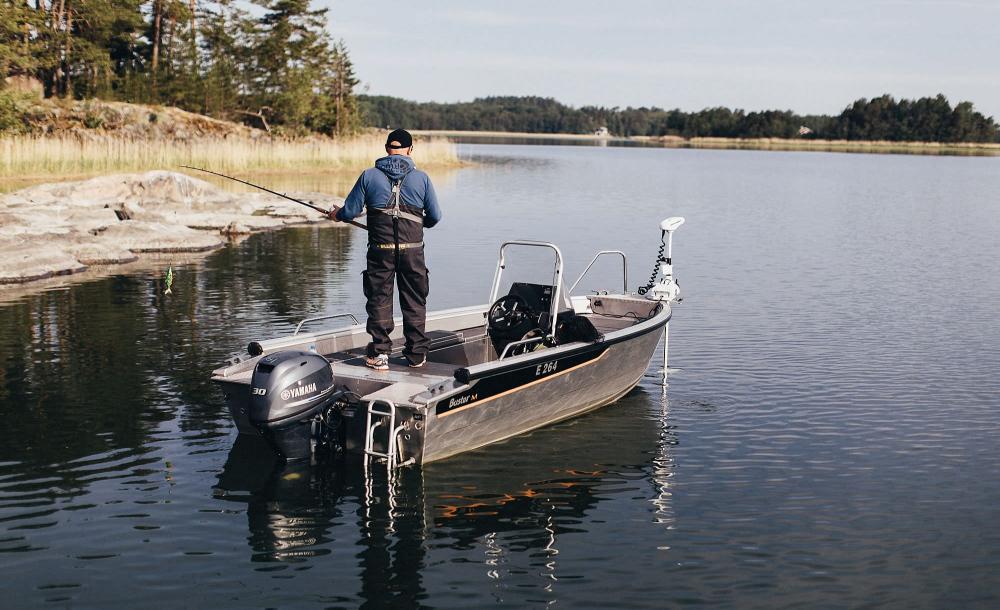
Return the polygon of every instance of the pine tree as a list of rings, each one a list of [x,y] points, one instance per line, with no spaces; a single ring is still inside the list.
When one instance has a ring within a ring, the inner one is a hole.
[[[353,91],[359,82],[355,75],[349,53],[343,40],[338,40],[332,49],[331,58],[329,69],[331,73],[329,94],[333,101],[334,122],[332,131],[337,135],[344,135],[356,131],[360,123],[357,101]]]
[[[226,0],[217,4],[215,11],[206,9],[200,13],[199,34],[202,80],[202,98],[199,109],[206,114],[228,118],[238,113],[245,105],[243,98],[250,89],[249,74],[254,59],[251,44],[257,21],[246,11]]]
[[[40,32],[46,30],[45,24],[46,16],[44,9],[41,5],[31,6],[22,1],[14,0],[0,0],[0,76],[10,76],[31,75],[39,68],[42,51],[38,38]]]
[[[79,97],[110,97],[114,95],[114,87],[118,78],[135,67],[135,42],[144,25],[140,9],[140,0],[79,0],[72,5],[74,22],[72,33],[72,55],[66,58],[67,76],[72,78],[75,89],[72,93]]]
[[[325,63],[329,57],[328,35],[325,30],[327,9],[313,10],[309,8],[309,0],[260,0],[267,11],[260,20],[255,50],[252,83],[254,100],[261,111],[269,109],[273,122],[291,127],[310,128],[321,121],[323,105],[313,84],[323,81]]]

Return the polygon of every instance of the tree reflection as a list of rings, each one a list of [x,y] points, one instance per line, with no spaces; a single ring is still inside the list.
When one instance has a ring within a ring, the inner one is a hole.
[[[212,254],[198,262],[175,265],[172,295],[164,295],[163,273],[171,261],[165,256],[160,270],[139,275],[109,277],[61,289],[33,294],[0,308],[0,415],[6,424],[0,428],[0,461],[21,462],[26,471],[120,448],[140,449],[150,442],[150,433],[164,422],[177,419],[180,429],[220,433],[230,427],[219,395],[208,379],[210,369],[249,340],[289,329],[294,319],[308,311],[328,307],[330,282],[343,283],[354,233],[341,227],[305,227],[255,235]]]

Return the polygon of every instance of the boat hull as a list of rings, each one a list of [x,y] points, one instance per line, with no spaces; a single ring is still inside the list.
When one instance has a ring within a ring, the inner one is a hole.
[[[642,377],[658,344],[663,328],[662,324],[647,329],[643,333],[609,345],[600,343],[551,359],[534,359],[520,368],[475,381],[468,390],[428,405],[418,460],[425,463],[443,459],[551,424],[578,416],[614,402],[633,388]],[[413,442],[410,450],[419,449]]]
[[[384,455],[389,451],[389,412],[393,413],[396,464],[421,464],[438,461],[580,415],[615,402],[633,388],[643,377],[671,316],[670,307],[630,297],[601,296],[607,311],[618,298],[621,311],[611,310],[607,315],[617,323],[595,342],[573,342],[499,360],[467,358],[472,364],[456,369],[440,360],[428,362],[426,369],[391,368],[388,372],[370,371],[360,359],[341,353],[331,361],[334,383],[342,385],[355,396],[338,407],[342,447],[349,452],[363,453],[370,439],[372,452]],[[241,433],[259,434],[246,417],[251,396],[250,379],[256,358],[218,371],[213,379],[223,387],[228,407]],[[470,308],[439,317],[443,328],[463,329],[483,314]],[[328,332],[338,343],[346,337],[357,344],[366,333],[361,325]],[[302,343],[334,342],[325,335],[264,346],[270,349],[302,349]],[[626,314],[648,304],[656,307],[645,317],[630,317]],[[468,341],[447,350],[474,350]],[[627,319],[638,320],[630,325],[620,323]],[[377,423],[370,437],[367,428]]]

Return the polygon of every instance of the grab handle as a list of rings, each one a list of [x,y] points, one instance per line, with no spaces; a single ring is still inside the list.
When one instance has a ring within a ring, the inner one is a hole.
[[[336,314],[307,318],[300,321],[293,332],[293,336],[298,334],[302,326],[307,323],[322,320],[343,317],[350,317],[355,325],[359,324],[358,320],[352,313],[339,313]]]

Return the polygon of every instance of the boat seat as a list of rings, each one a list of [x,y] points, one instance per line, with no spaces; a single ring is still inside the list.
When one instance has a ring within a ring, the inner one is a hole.
[[[661,302],[631,295],[588,295],[590,313],[615,317],[630,317],[637,321],[642,321],[655,314],[657,308],[662,306]]]

